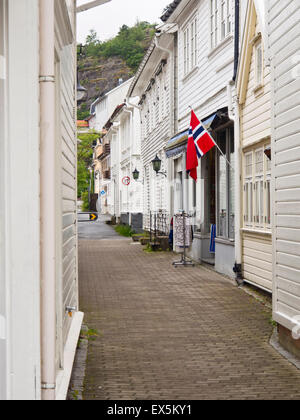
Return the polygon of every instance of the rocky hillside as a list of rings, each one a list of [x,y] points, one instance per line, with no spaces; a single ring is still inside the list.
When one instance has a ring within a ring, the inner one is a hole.
[[[88,93],[86,101],[79,106],[78,113],[78,119],[85,119],[89,114],[89,109],[92,102],[97,98],[118,86],[120,79],[125,81],[134,75],[150,44],[155,31],[155,26],[146,22],[141,22],[130,28],[124,25],[120,30],[117,36],[105,42],[99,41],[96,31],[91,31],[84,46],[78,46],[78,64],[79,78],[81,85],[87,89]]]
[[[116,87],[119,83],[119,79],[128,80],[133,75],[133,71],[126,64],[121,58],[117,57],[106,58],[102,57],[87,57],[79,61],[79,77],[81,85],[87,89],[87,97],[85,102],[78,109],[78,119],[84,119],[86,115],[85,114],[89,109],[91,104],[95,99]]]

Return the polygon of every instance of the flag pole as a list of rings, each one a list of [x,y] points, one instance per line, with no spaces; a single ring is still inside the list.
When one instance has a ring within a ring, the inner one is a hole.
[[[227,158],[222,151],[216,142],[214,141],[215,144],[217,148],[224,158],[229,166],[230,166],[233,171],[235,171],[235,169],[232,165],[228,160]]]
[[[229,166],[230,166],[233,171],[235,171],[235,169],[230,162],[229,162],[227,158],[222,151],[214,139],[213,140],[215,144],[215,145],[226,161]],[[192,112],[193,110],[193,109],[189,104],[189,108],[191,109]],[[204,125],[202,121],[200,119],[200,121],[204,128]]]

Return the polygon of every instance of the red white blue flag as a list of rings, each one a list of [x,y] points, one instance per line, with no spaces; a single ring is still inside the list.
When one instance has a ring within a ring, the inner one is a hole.
[[[187,150],[187,156],[186,169],[192,178],[197,182],[197,176],[198,158],[202,157],[212,149],[216,145],[213,139],[206,129],[204,128],[202,123],[198,119],[193,110],[191,113],[191,121],[189,130],[189,134]]]

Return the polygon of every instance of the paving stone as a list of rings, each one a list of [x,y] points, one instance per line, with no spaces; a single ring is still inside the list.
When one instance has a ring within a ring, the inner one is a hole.
[[[269,340],[272,333],[271,310],[218,274],[201,266],[175,269],[171,263],[179,257],[171,253],[145,253],[141,246],[131,246],[131,241],[114,239],[98,241],[82,240],[79,245],[80,308],[85,312],[85,325],[99,332],[94,340],[89,340],[83,399],[111,400],[164,399],[186,400],[216,399],[300,399],[300,372],[269,345]]]

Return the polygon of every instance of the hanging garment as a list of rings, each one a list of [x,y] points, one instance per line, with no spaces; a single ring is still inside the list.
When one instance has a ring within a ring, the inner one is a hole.
[[[192,241],[192,235],[190,218],[185,215],[179,214],[174,216],[174,240],[175,246],[182,248],[186,247],[187,248],[191,247]]]
[[[211,225],[211,232],[210,249],[210,253],[215,253],[215,247],[216,231],[216,225],[212,224],[214,225]]]

